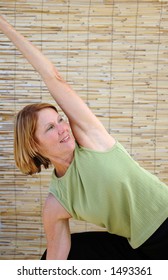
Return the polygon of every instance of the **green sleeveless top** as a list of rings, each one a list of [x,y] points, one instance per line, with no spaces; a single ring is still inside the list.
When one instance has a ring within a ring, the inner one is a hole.
[[[133,159],[119,142],[116,142],[114,146],[107,151],[103,152],[96,151],[76,145],[73,160],[66,172],[61,178],[57,178],[54,171],[53,172],[49,190],[69,213],[71,214],[74,219],[84,220],[106,228],[108,232],[122,236],[127,238],[130,244],[133,248],[137,248],[149,238],[168,216],[168,187],[155,176],[144,169],[136,162]]]

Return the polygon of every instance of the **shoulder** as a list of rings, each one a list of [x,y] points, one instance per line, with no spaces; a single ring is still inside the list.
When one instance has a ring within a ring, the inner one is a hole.
[[[71,216],[67,211],[55,197],[50,192],[47,197],[45,203],[43,210],[43,220],[46,224],[46,222],[52,222],[63,219],[67,219],[71,218]]]

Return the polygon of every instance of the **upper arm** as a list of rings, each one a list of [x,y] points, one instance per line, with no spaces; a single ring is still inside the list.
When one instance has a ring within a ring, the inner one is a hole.
[[[90,109],[85,103],[78,95],[59,75],[56,69],[52,71],[55,75],[53,74],[49,77],[44,80],[50,92],[58,104],[64,112],[68,118],[74,136],[77,142],[81,145],[90,148],[103,150],[111,147],[115,142],[114,138],[109,134],[103,125],[97,117],[93,113]]]
[[[70,248],[70,236],[69,223],[69,219],[71,216],[69,214],[55,198],[53,195],[49,194],[48,198],[47,198],[43,212],[43,220],[47,241],[47,259],[66,259],[68,255]]]

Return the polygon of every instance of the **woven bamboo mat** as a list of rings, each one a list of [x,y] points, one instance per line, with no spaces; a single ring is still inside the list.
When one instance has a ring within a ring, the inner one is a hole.
[[[0,11],[22,34],[26,36],[48,56],[58,68],[61,73],[87,103],[104,124],[108,131],[112,134],[124,145],[137,161],[168,184],[168,104],[167,100],[168,90],[168,3],[157,0],[120,0],[56,0],[7,0],[0,0]],[[13,155],[13,124],[16,113],[25,105],[36,102],[53,102],[39,76],[3,34],[0,34],[0,176],[0,259],[38,259],[45,248],[46,243],[42,225],[41,214],[50,179],[51,170],[45,170],[39,175],[25,176],[15,167]],[[71,232],[93,230],[98,229],[93,225],[71,220]]]

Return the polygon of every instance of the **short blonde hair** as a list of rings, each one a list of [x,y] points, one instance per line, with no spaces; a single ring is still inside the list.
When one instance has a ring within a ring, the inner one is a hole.
[[[41,171],[41,165],[43,165],[46,170],[49,166],[50,162],[50,160],[44,157],[37,152],[37,140],[35,136],[38,115],[36,114],[41,110],[47,108],[51,108],[58,112],[56,108],[52,105],[48,103],[34,103],[36,104],[31,104],[26,106],[17,114],[15,123],[14,134],[14,155],[16,164],[19,169],[25,174],[31,174],[37,173]]]

